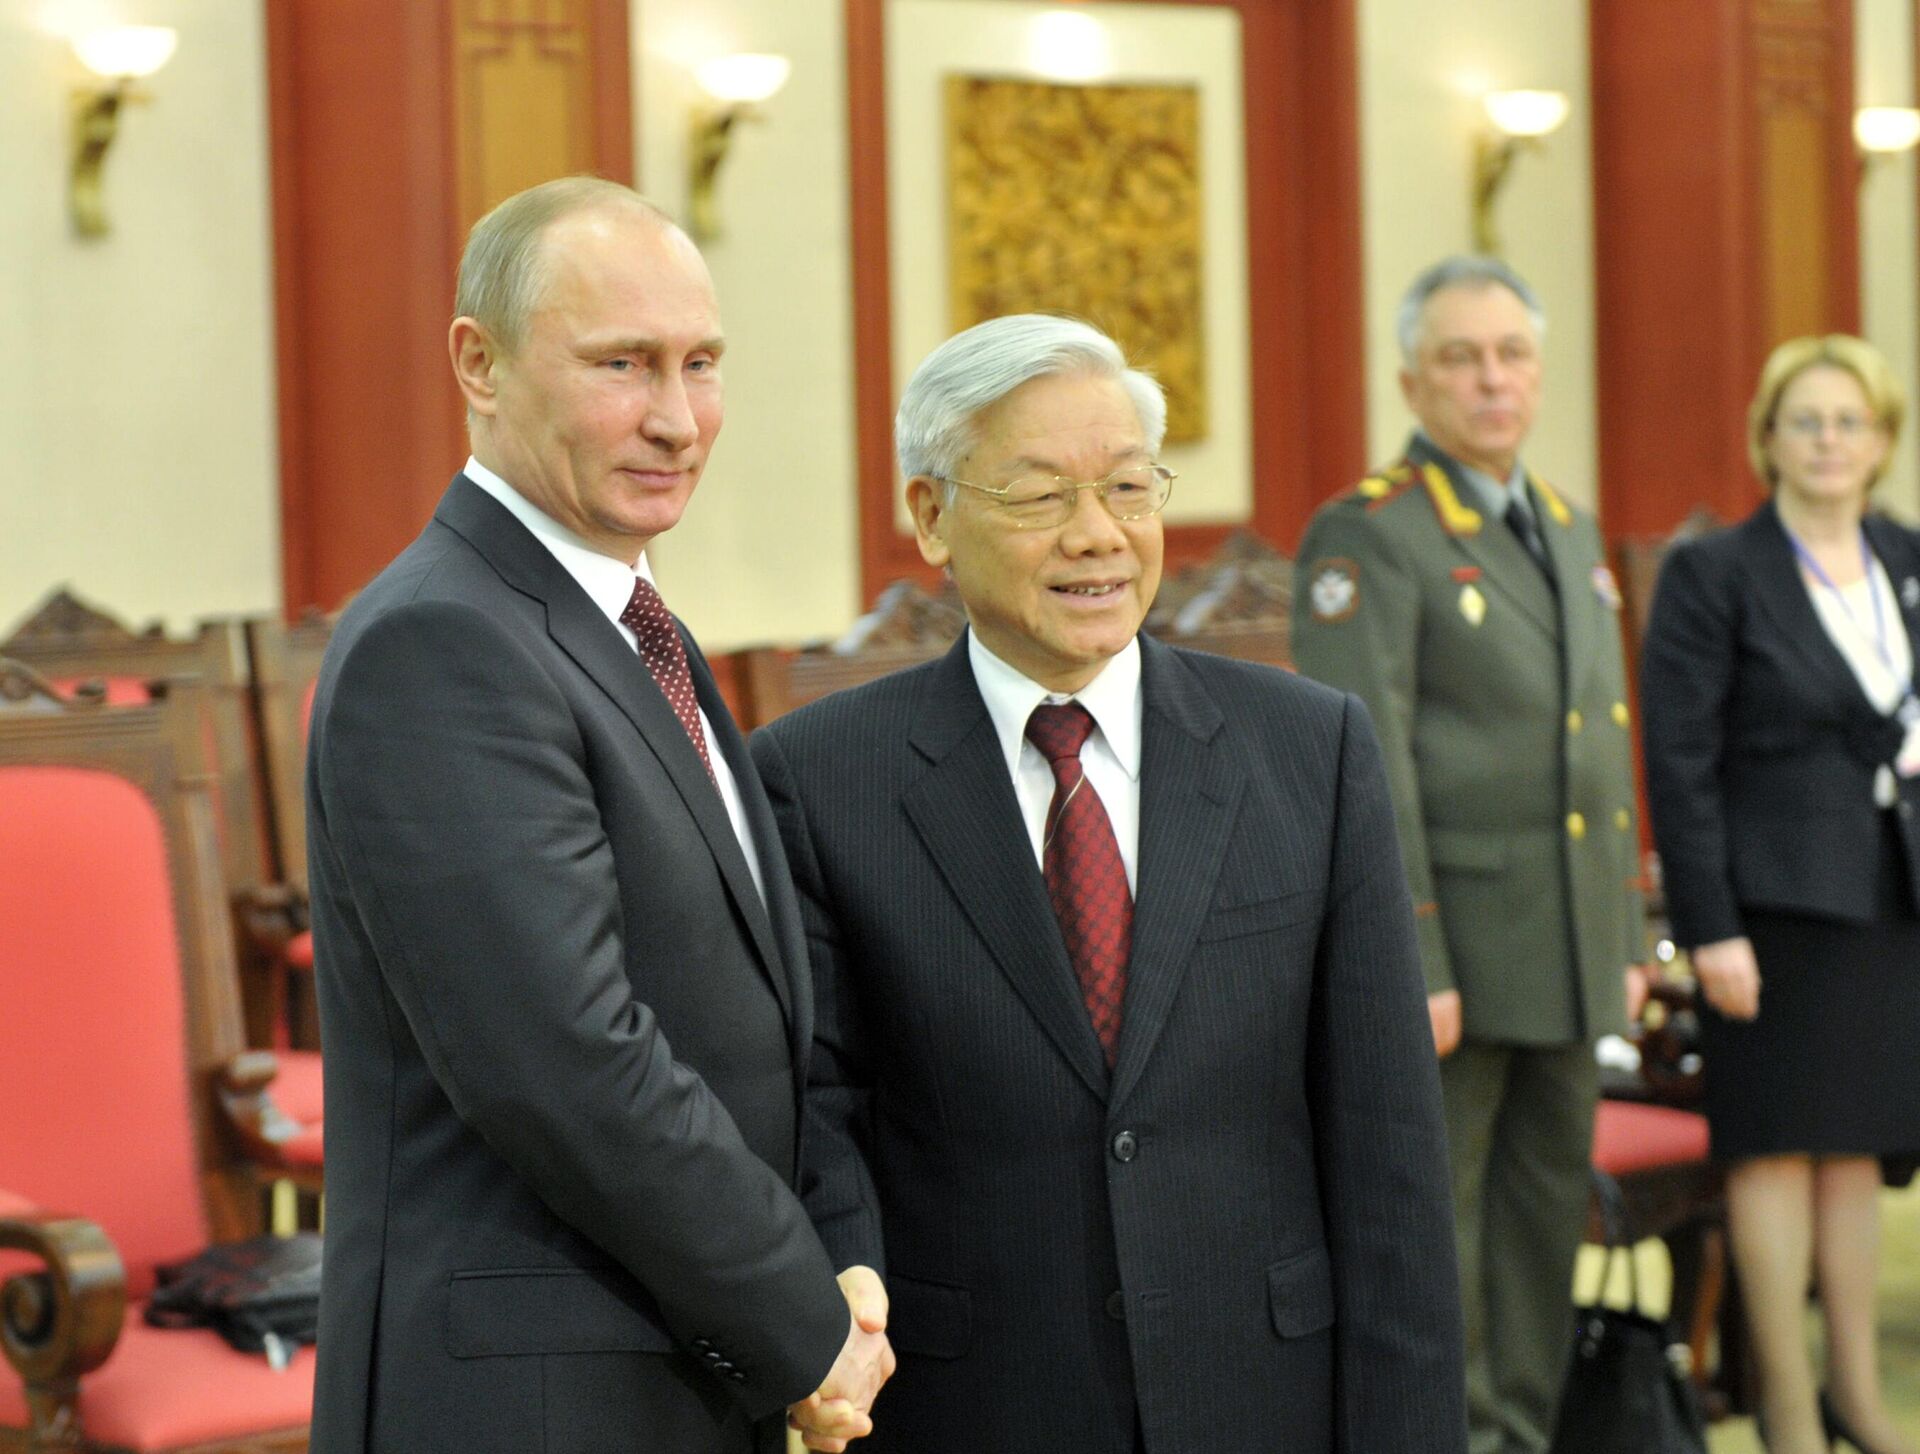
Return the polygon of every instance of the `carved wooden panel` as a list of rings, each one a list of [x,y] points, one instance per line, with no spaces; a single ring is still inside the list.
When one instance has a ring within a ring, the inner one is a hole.
[[[1202,440],[1209,432],[1205,368],[1199,92],[1195,85],[1064,85],[1028,80],[955,75],[946,84],[951,325],[955,332],[994,317],[1023,312],[1055,312],[1085,319],[1114,337],[1130,359],[1153,373],[1167,391],[1167,442]]]
[[[554,177],[595,170],[593,55],[588,43],[590,18],[588,0],[466,0],[458,6],[453,29],[453,99],[457,145],[457,195],[460,215],[471,221],[514,192]]]

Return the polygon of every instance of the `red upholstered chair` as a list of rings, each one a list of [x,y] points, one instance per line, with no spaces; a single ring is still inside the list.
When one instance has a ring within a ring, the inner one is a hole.
[[[1731,1391],[1712,1363],[1713,1336],[1725,1323],[1728,1265],[1722,1178],[1711,1162],[1708,1125],[1695,1107],[1700,1099],[1702,1070],[1687,1029],[1694,1008],[1691,984],[1657,981],[1633,1040],[1640,1064],[1635,1076],[1608,1081],[1596,1118],[1592,1163],[1620,1184],[1630,1238],[1661,1237],[1673,1257],[1675,1322],[1686,1337],[1691,1375],[1711,1415],[1728,1413]],[[1590,1211],[1589,1241],[1604,1242],[1599,1206]]]
[[[188,1256],[209,1243],[258,1232],[261,1181],[285,1174],[279,1144],[294,1133],[268,1095],[276,1067],[271,1054],[245,1051],[226,896],[200,749],[197,689],[184,685],[149,707],[73,706],[18,664],[0,661],[0,1004],[0,1250],[0,1409],[0,1451],[62,1449],[250,1454],[305,1449],[314,1355],[304,1350],[282,1374],[204,1331],[152,1330],[141,1318],[156,1264]]]

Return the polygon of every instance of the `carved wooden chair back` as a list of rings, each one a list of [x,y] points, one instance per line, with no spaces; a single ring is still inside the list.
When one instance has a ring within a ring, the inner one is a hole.
[[[224,877],[237,893],[274,883],[276,875],[252,699],[245,623],[239,619],[210,619],[188,638],[169,638],[157,624],[138,630],[62,588],[52,593],[0,646],[0,654],[33,669],[64,695],[92,696],[96,686],[110,705],[139,705],[149,700],[153,682],[194,676],[201,682],[201,749],[215,776],[214,808]]]
[[[751,648],[739,654],[743,730],[769,722],[795,708],[835,692],[945,654],[965,626],[965,615],[952,592],[931,596],[909,581],[887,587],[873,609],[836,641],[798,649],[774,647]]]
[[[1163,582],[1147,621],[1147,630],[1170,644],[1292,669],[1290,635],[1293,577],[1292,561],[1252,532],[1241,530],[1228,537],[1212,558],[1177,571]]]
[[[334,623],[332,618],[314,611],[290,626],[270,617],[247,622],[247,646],[259,716],[260,737],[279,880],[305,894],[307,883],[305,816],[305,768],[309,725],[315,686]]]

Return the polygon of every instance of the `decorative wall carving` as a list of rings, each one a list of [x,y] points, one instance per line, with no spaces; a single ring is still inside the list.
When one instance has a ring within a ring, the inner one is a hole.
[[[514,192],[554,177],[596,170],[593,56],[589,41],[593,18],[588,0],[464,0],[456,12],[453,39],[459,213],[468,223]]]
[[[1086,319],[1114,336],[1131,357],[1152,371],[1168,391],[1168,441],[1204,439],[1208,427],[1202,299],[1203,271],[1198,90],[1190,85],[1075,86],[975,76],[952,76],[946,81],[951,309],[955,330],[1010,312],[1062,312]]]

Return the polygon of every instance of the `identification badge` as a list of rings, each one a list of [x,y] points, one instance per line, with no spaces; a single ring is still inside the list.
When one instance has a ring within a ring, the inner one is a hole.
[[[1459,608],[1463,617],[1471,626],[1478,627],[1484,619],[1486,611],[1486,600],[1477,587],[1470,583],[1463,586],[1459,596]]]
[[[1592,586],[1597,597],[1609,610],[1617,612],[1622,606],[1622,597],[1616,579],[1608,566],[1601,564],[1594,567],[1591,574]]]

